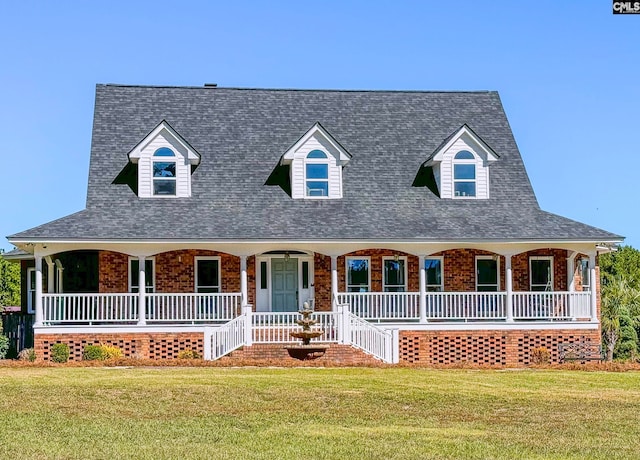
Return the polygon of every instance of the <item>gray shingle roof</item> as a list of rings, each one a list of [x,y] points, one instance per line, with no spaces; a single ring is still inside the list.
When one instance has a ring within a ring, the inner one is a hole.
[[[497,93],[481,92],[326,91],[98,85],[97,92],[86,210],[14,235],[9,238],[76,239],[281,239],[444,240],[479,239],[604,240],[620,239],[617,235],[540,210]],[[127,164],[127,153],[164,118],[202,155],[201,163],[192,175],[192,197],[176,199],[139,199],[128,185],[112,183]],[[294,200],[279,186],[265,184],[285,151],[316,122],[320,122],[353,157],[343,172],[344,198],[339,200]],[[501,156],[491,167],[490,200],[447,200],[439,198],[429,188],[411,186],[422,164],[440,144],[465,123]]]

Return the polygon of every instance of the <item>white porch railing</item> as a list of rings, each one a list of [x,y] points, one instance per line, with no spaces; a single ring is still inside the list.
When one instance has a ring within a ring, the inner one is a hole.
[[[468,320],[486,320],[491,319],[495,320],[506,319],[506,293],[502,292],[429,292],[426,297],[426,319]]]
[[[590,309],[591,292],[544,292],[513,292],[513,313],[514,319],[527,319],[568,320],[580,318],[590,318],[591,314]]]
[[[119,323],[136,322],[138,318],[138,294],[90,294],[84,293],[82,294],[43,294],[42,298],[43,308],[43,324],[47,325],[56,324],[87,324],[91,325],[97,323]]]
[[[223,325],[218,327],[211,327],[205,328],[204,335],[204,359],[211,360],[216,360],[241,347],[246,344],[246,314],[243,314]]]
[[[395,363],[399,362],[399,337],[397,329],[391,331],[382,329],[357,316],[350,312],[348,305],[342,305],[337,307],[341,317],[339,332],[342,339],[341,342],[349,344],[357,348],[361,349],[365,352],[386,363]]]
[[[302,318],[300,314],[292,312],[253,312],[249,306],[244,308],[241,315],[227,323],[217,327],[207,327],[204,331],[204,359],[215,360],[245,345],[251,345],[255,343],[274,343],[279,344],[300,343],[300,339],[289,336],[291,332],[302,330],[296,321]],[[312,317],[318,323],[311,328],[315,330],[321,330],[325,333],[311,342],[334,342],[351,345],[387,363],[397,363],[399,359],[399,343],[398,330],[386,331],[349,312],[348,305],[344,305],[336,312],[315,312]]]
[[[481,321],[485,320],[504,321],[508,318],[507,306],[508,296],[504,290],[497,292],[428,292],[425,296],[425,317],[427,321]],[[513,318],[517,320],[571,320],[591,318],[590,292],[512,292]],[[416,321],[420,318],[419,293],[411,292],[395,293],[337,293],[337,304],[348,304],[352,313],[368,321]]]
[[[415,292],[352,292],[350,293],[338,293],[337,298],[337,304],[348,304],[352,313],[368,320],[419,319],[419,293]]]
[[[241,299],[241,293],[235,293],[150,293],[146,295],[147,312],[147,322],[177,322],[188,323],[219,322],[228,321],[240,315]]]
[[[295,338],[290,336],[290,332],[300,331],[301,327],[295,322],[303,317],[297,312],[251,312],[252,332],[252,339],[253,343],[300,343],[300,338]],[[318,322],[311,329],[323,331],[323,335],[317,338],[311,339],[311,342],[320,342],[325,343],[338,341],[337,325],[338,315],[336,312],[314,312],[312,318]]]
[[[127,324],[137,323],[139,319],[138,306],[140,294],[134,293],[115,294],[95,293],[84,293],[80,294],[43,294],[43,325],[68,324]],[[227,322],[240,314],[241,300],[241,293],[172,294],[148,293],[145,297],[145,318],[148,323],[185,323],[189,324],[202,323]]]

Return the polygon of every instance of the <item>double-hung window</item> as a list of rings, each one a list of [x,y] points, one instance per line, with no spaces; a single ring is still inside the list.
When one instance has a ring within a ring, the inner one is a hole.
[[[499,261],[497,257],[491,256],[476,256],[476,289],[478,292],[489,291],[497,291],[500,289],[499,280]]]
[[[135,293],[139,292],[139,259],[135,258],[129,258],[129,292]],[[147,293],[153,293],[155,289],[155,259],[145,259],[145,284]]]
[[[455,155],[453,165],[454,189],[454,197],[476,197],[476,161],[475,157],[470,151],[462,150]]]
[[[153,156],[152,164],[153,172],[153,196],[176,196],[176,167],[175,154],[170,148],[163,147],[156,150]]]
[[[195,288],[197,293],[217,293],[221,292],[220,285],[220,259],[217,257],[196,257],[195,262],[196,267]]]
[[[530,274],[530,291],[553,291],[553,256],[532,256],[529,258]]]
[[[306,156],[305,167],[305,187],[306,191],[305,195],[308,197],[329,197],[329,166],[327,154],[320,150],[313,150]]]
[[[404,292],[407,290],[406,281],[406,257],[383,258],[383,292]]]
[[[346,257],[346,282],[347,292],[370,292],[370,259],[367,257]]]
[[[426,281],[426,291],[431,292],[439,292],[443,291],[443,261],[442,257],[431,257],[429,258],[425,258],[424,265],[425,263]]]

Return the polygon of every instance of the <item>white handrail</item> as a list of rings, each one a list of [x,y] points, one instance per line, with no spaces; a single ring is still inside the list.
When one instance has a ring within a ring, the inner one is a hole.
[[[204,337],[205,348],[204,353],[204,359],[211,360],[216,360],[245,345],[246,341],[245,314],[243,314],[219,327],[209,327],[205,328]]]
[[[394,363],[398,362],[397,354],[398,338],[397,332],[386,331],[351,313],[346,305],[338,307],[342,313],[342,325],[345,342],[357,348],[361,349],[365,352],[386,363]]]
[[[79,324],[85,324],[132,323],[138,320],[138,295],[129,293],[117,293],[113,294],[107,293],[83,293],[81,294],[43,294],[43,324],[46,325],[74,323]]]

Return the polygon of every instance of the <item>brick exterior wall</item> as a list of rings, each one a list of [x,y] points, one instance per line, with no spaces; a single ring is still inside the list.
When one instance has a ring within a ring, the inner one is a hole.
[[[356,256],[370,257],[370,264],[371,292],[383,292],[383,257],[393,257],[397,254],[400,257],[406,257],[407,261],[407,291],[416,293],[419,289],[419,257],[398,251],[383,249],[370,249],[368,250],[355,251],[338,257],[338,276],[339,292],[346,292],[346,275],[345,271],[346,257],[358,257]]]
[[[430,365],[443,365],[462,364],[504,366],[523,366],[531,364],[531,353],[534,348],[545,347],[550,353],[551,363],[558,363],[559,344],[564,343],[586,342],[599,345],[601,342],[599,330],[566,330],[468,331],[401,331],[400,336],[400,362]]]
[[[240,258],[229,254],[214,251],[198,250],[181,250],[162,253],[155,256],[155,292],[162,293],[190,293],[195,292],[195,256],[209,256],[220,257],[221,287],[221,292],[240,292]],[[103,293],[121,293],[128,292],[129,258],[126,254],[117,253],[108,251],[99,251],[99,291]]]
[[[155,258],[155,291],[161,293],[182,293],[195,292],[195,256],[219,256],[221,263],[221,292],[240,292],[240,258],[229,254],[214,251],[196,250],[181,250],[158,254]],[[476,273],[475,262],[476,256],[493,256],[490,252],[471,249],[455,249],[437,253],[432,256],[443,256],[443,282],[445,291],[473,292],[476,288]],[[346,291],[345,267],[345,257],[350,256],[370,257],[371,263],[370,267],[371,287],[373,292],[381,292],[383,281],[383,257],[392,257],[396,254],[407,258],[407,290],[416,293],[419,289],[419,257],[397,251],[385,249],[368,249],[354,252],[338,257],[338,274],[339,292]],[[553,256],[554,266],[554,290],[561,291],[568,290],[567,275],[566,250],[558,249],[547,249],[522,253],[514,256],[512,261],[513,285],[514,291],[526,291],[530,290],[529,256]],[[105,293],[122,293],[128,291],[128,255],[106,251],[99,251],[99,291]],[[316,253],[314,257],[314,281],[316,309],[320,311],[329,311],[331,307],[331,257]],[[248,303],[255,306],[256,282],[255,256],[247,258],[248,294]],[[499,256],[500,272],[500,291],[506,289],[504,257]],[[582,280],[578,269],[574,273],[576,290],[582,290]],[[26,290],[22,297],[26,298]]]

